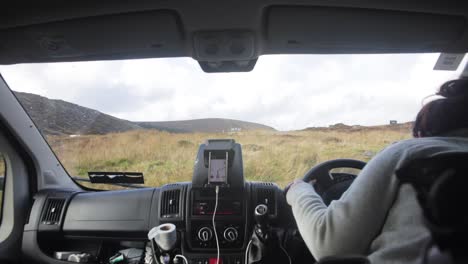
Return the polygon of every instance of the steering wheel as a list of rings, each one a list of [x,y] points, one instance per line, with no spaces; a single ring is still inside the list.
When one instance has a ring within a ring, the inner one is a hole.
[[[325,204],[330,205],[331,201],[339,199],[343,193],[347,190],[356,177],[356,175],[349,173],[332,173],[331,170],[338,168],[352,168],[362,170],[366,164],[365,162],[353,159],[336,159],[327,161],[317,165],[310,169],[303,177],[303,181],[308,182],[316,180],[314,187],[317,192],[323,199]]]

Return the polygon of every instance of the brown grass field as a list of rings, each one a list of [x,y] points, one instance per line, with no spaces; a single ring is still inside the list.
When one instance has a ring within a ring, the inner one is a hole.
[[[1,153],[0,154],[0,176],[4,176],[5,170],[5,165],[3,157]]]
[[[77,137],[59,136],[48,136],[49,142],[70,175],[86,177],[88,171],[131,171],[144,172],[146,186],[160,186],[167,183],[191,180],[194,161],[199,144],[203,143],[206,139],[219,138],[233,138],[243,146],[244,173],[247,180],[275,182],[281,186],[285,186],[290,181],[301,176],[313,166],[321,162],[337,158],[352,158],[366,161],[390,143],[411,137],[408,129],[379,129],[363,129],[355,131],[337,130],[316,130],[289,132],[273,132],[259,131],[239,132],[232,134],[220,134],[198,133],[187,134],[162,132],[153,130],[143,130],[101,135],[89,135]],[[114,189],[108,185],[106,188]]]

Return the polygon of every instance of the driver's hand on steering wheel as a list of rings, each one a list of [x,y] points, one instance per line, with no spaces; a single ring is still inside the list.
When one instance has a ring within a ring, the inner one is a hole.
[[[295,179],[295,180],[291,182],[284,188],[283,192],[286,197],[287,192],[289,191],[291,187],[298,183],[302,183],[305,182],[301,179]],[[315,181],[314,179],[313,181]]]

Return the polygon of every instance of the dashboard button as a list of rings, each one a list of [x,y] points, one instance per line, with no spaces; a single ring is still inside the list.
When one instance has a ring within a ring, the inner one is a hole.
[[[208,264],[208,260],[206,259],[194,259],[189,263],[194,264]]]
[[[223,264],[222,258],[220,258],[218,262],[217,260],[219,259],[216,258],[209,258],[209,264],[218,264],[216,263],[221,264]]]
[[[237,257],[232,257],[230,260],[230,264],[242,264],[242,262],[241,258]]]

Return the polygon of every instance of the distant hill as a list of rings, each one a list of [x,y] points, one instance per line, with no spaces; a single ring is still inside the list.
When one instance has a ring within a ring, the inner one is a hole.
[[[17,97],[41,131],[45,134],[53,135],[68,134],[103,134],[113,132],[122,132],[140,128],[139,126],[129,121],[117,118],[98,111],[61,100],[55,100],[29,93],[15,92]]]
[[[305,131],[337,131],[354,132],[374,130],[390,130],[406,132],[410,132],[413,126],[413,122],[405,122],[403,123],[392,124],[384,125],[369,126],[353,125],[348,125],[341,123],[334,124],[327,127],[309,127],[303,130]]]
[[[243,121],[229,119],[213,118],[209,118],[205,119],[200,119],[177,121],[151,122],[135,122],[143,128],[152,129],[166,130],[174,132],[206,132],[211,133],[215,132],[219,133],[226,132],[238,131],[251,130],[275,130],[274,128],[261,124]]]
[[[121,132],[139,129],[154,129],[172,132],[188,133],[195,132],[210,132],[208,133],[252,130],[275,130],[271,127],[251,122],[246,122],[237,120],[214,118],[190,120],[178,121],[152,122],[133,122],[117,118],[103,113],[99,111],[61,100],[55,100],[34,94],[19,92],[14,92],[23,106],[42,132],[48,135],[52,135],[93,134],[104,134],[114,132]]]

